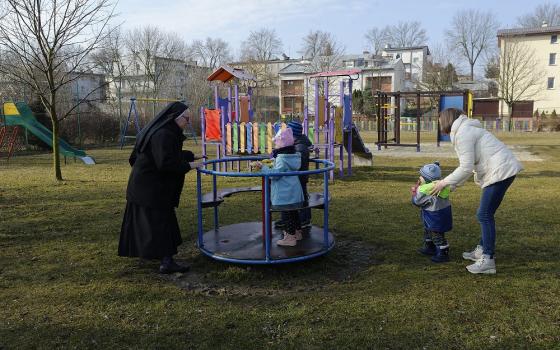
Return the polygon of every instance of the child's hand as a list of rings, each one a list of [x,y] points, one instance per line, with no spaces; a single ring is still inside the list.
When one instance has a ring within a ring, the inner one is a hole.
[[[262,169],[262,163],[258,161],[254,161],[250,163],[250,166],[255,169],[258,170]]]
[[[413,185],[410,189],[412,195],[416,195],[418,188],[420,185],[420,181],[417,181],[417,182],[414,187]]]

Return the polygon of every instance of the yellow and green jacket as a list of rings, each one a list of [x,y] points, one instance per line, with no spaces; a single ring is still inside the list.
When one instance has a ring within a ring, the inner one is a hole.
[[[422,217],[425,228],[431,231],[440,232],[446,232],[452,230],[452,212],[449,197],[450,192],[449,187],[443,189],[438,196],[432,196],[430,193],[436,183],[432,182],[419,186],[415,195],[412,196],[412,203],[422,209]]]

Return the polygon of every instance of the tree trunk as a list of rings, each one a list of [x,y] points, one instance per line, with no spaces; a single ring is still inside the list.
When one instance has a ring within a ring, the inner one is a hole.
[[[474,81],[474,63],[470,65],[470,73],[471,81]]]
[[[55,105],[51,103],[51,108],[49,109],[49,113],[51,118],[52,128],[52,139],[53,161],[53,168],[56,180],[61,181],[63,180],[61,172],[60,160],[59,145],[59,122],[57,118],[56,109]],[[52,99],[54,102],[54,97]]]

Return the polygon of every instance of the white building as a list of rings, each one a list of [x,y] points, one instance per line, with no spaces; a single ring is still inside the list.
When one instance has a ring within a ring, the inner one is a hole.
[[[428,46],[404,47],[393,48],[388,45],[382,52],[382,56],[394,59],[402,59],[405,69],[405,79],[414,82],[422,82],[424,78],[424,68],[429,59],[430,53]]]
[[[547,26],[545,22],[542,27],[534,28],[523,28],[499,30],[497,35],[500,54],[503,57],[508,47],[513,47],[509,44],[520,44],[523,51],[530,54],[534,63],[534,74],[538,74],[540,78],[540,83],[533,89],[528,90],[520,102],[524,102],[523,106],[519,102],[519,108],[514,107],[512,113],[514,117],[522,115],[516,115],[520,111],[533,113],[534,111],[550,113],[555,109],[558,114],[560,110],[560,26]],[[504,102],[502,109],[505,115],[510,114]]]

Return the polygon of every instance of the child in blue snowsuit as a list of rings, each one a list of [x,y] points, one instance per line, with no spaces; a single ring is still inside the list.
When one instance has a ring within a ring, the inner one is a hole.
[[[424,236],[423,247],[418,250],[422,254],[432,256],[431,260],[436,263],[449,261],[449,245],[444,234],[452,229],[452,212],[449,197],[450,190],[448,186],[437,195],[429,195],[436,181],[441,179],[441,171],[438,161],[434,163],[424,165],[420,170],[420,175],[419,180],[415,186],[411,188],[412,200],[413,204],[421,208],[421,215],[424,226]]]
[[[277,209],[285,210],[283,215],[285,219],[284,234],[283,239],[278,240],[277,244],[281,246],[295,246],[302,237],[301,225],[299,217],[298,209],[303,206],[304,198],[301,185],[298,176],[277,176],[271,178],[271,204]],[[293,133],[289,127],[284,130],[279,130],[273,140],[276,148],[273,152],[274,164],[272,168],[260,163],[255,164],[255,168],[262,168],[262,172],[270,172],[277,173],[282,172],[299,171],[301,164],[301,155],[295,151]],[[294,210],[288,209],[294,208]]]

